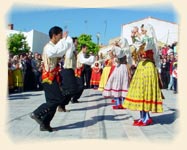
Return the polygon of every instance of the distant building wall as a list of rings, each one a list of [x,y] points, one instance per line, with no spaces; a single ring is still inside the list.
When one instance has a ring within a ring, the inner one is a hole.
[[[26,40],[30,48],[30,51],[34,53],[35,52],[42,53],[43,49],[43,48],[45,45],[49,40],[49,36],[47,34],[39,32],[35,30],[32,30],[28,32],[22,32],[14,30],[10,30],[8,27],[9,30],[7,30],[7,36],[11,36],[9,35],[17,33],[17,34],[21,33],[25,35],[24,36],[26,37]]]
[[[121,36],[127,38],[129,44],[132,44],[131,33],[132,28],[135,26],[136,26],[140,28],[142,24],[146,24],[148,23],[152,25],[154,29],[156,34],[157,40],[167,44],[172,44],[174,42],[178,41],[178,24],[173,23],[157,19],[150,17],[144,19],[132,22],[131,23],[122,25],[122,27]]]
[[[45,34],[37,31],[35,30],[33,30],[33,45],[32,50],[33,52],[37,52],[42,53],[43,51],[44,46],[48,43],[50,39],[49,39],[48,35]]]

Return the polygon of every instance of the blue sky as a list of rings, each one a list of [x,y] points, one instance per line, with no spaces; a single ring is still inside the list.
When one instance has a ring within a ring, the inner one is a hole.
[[[64,29],[69,31],[70,36],[79,36],[84,33],[92,35],[93,42],[97,42],[96,35],[99,31],[100,35],[100,43],[107,44],[109,39],[114,38],[120,36],[121,30],[121,26],[131,22],[149,17],[149,16],[174,23],[178,23],[178,18],[176,10],[171,6],[173,5],[165,4],[163,5],[150,6],[140,7],[106,8],[79,8],[49,7],[42,7],[32,6],[28,7],[18,6],[13,6],[9,11],[7,15],[7,23],[14,23],[14,30],[27,31],[33,30],[32,29],[48,34],[48,31],[51,27],[56,25],[61,27]]]

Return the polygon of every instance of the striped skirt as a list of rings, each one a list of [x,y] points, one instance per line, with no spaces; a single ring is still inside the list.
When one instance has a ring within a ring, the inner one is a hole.
[[[116,66],[109,78],[107,82],[103,92],[103,96],[108,97],[126,97],[127,92],[128,90],[129,82],[127,66],[124,64],[119,65],[121,66]]]

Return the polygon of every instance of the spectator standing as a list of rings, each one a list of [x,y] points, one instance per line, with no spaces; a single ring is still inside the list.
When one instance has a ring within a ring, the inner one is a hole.
[[[174,58],[174,54],[172,52],[170,53],[169,54],[169,59],[170,57],[169,61],[170,65],[169,69],[170,79],[168,86],[168,88],[166,89],[171,90],[173,89],[173,79],[172,75],[173,67],[173,63],[177,60]]]
[[[26,55],[25,56],[25,69],[24,84],[24,91],[32,91],[36,89],[35,84],[36,86],[35,81],[35,77],[32,66],[31,62],[32,58],[31,52],[30,54]]]
[[[178,75],[177,66],[177,62],[176,62],[173,64],[174,66],[172,73],[173,80],[174,88],[174,93],[175,95],[178,91],[177,86],[177,79]]]
[[[31,60],[31,63],[33,70],[35,78],[35,82],[33,83],[35,83],[34,88],[35,86],[35,90],[41,90],[42,89],[41,78],[41,59],[39,59],[39,55],[36,51],[34,54],[34,58]]]
[[[169,71],[169,64],[170,66],[169,62],[167,62],[166,58],[162,58],[161,61],[162,59],[161,66],[161,78],[163,85],[163,89],[167,89],[170,78]]]

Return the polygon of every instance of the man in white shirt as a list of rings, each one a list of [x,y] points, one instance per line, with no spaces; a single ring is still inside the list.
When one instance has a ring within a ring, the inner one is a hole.
[[[36,121],[40,126],[40,131],[47,131],[52,132],[54,129],[50,127],[50,123],[55,114],[57,106],[60,104],[64,104],[65,106],[65,95],[62,94],[58,81],[58,77],[59,69],[57,65],[58,63],[58,57],[62,57],[67,51],[73,51],[73,47],[72,38],[67,35],[67,32],[65,32],[62,35],[63,31],[60,27],[54,26],[49,30],[49,34],[50,40],[46,45],[44,48],[42,58],[44,63],[42,77],[43,88],[45,93],[46,102],[42,104],[30,114],[30,117]]]
[[[64,62],[63,67],[60,72],[62,79],[61,85],[62,89],[62,94],[63,92],[66,96],[66,101],[65,105],[67,105],[71,99],[75,98],[73,97],[79,98],[81,98],[80,97],[82,93],[82,87],[79,87],[79,84],[77,83],[77,79],[76,79],[74,71],[76,67],[76,56],[77,38],[75,37],[71,39],[73,39],[73,51],[67,51],[64,58]],[[58,107],[58,111],[62,112],[66,112],[68,110],[66,110],[64,105],[59,105]],[[73,100],[72,103],[74,103]],[[77,100],[76,102],[78,102]]]
[[[78,53],[77,58],[76,68],[77,70],[81,70],[80,73],[81,74],[76,74],[78,87],[79,87],[79,94],[78,94],[74,96],[73,97],[71,101],[72,103],[76,103],[80,102],[78,100],[80,97],[84,89],[84,75],[82,71],[83,71],[84,67],[83,63],[84,64],[86,64],[91,66],[94,63],[95,59],[94,55],[91,55],[87,58],[85,58],[85,55],[87,51],[87,46],[84,44],[82,44],[81,47],[81,51]]]

